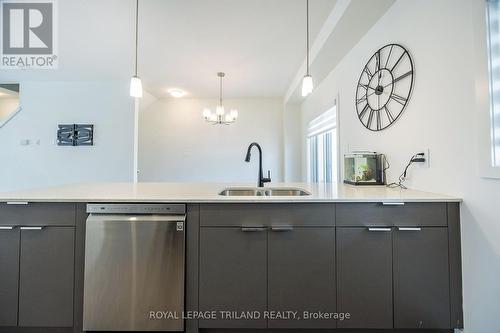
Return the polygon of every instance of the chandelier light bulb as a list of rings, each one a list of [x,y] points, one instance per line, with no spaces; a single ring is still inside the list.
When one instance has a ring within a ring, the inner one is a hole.
[[[210,109],[206,108],[204,109],[203,110],[203,116],[205,119],[209,119],[212,113]]]
[[[230,115],[233,120],[237,119],[239,114],[238,115],[238,111],[236,109],[232,109],[230,112]]]
[[[221,105],[220,105],[216,107],[216,114],[217,116],[221,116],[224,115],[225,111],[223,106]]]

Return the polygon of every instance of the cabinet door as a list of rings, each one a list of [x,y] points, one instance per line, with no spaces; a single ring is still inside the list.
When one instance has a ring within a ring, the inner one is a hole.
[[[199,307],[201,311],[216,311],[217,316],[216,320],[199,320],[199,328],[267,328],[267,323],[263,316],[263,312],[267,310],[267,232],[265,228],[228,228],[202,227],[200,231],[200,266]],[[257,319],[242,319],[234,316],[240,316],[243,311],[248,311],[252,313],[258,313],[262,316]],[[223,311],[226,317],[222,317]]]
[[[73,327],[73,292],[74,270],[74,243],[75,231],[73,227],[46,227],[39,229],[24,227],[21,232],[20,275],[19,298],[19,326],[44,327]]]
[[[395,328],[422,328],[443,329],[450,328],[449,278],[448,257],[448,243],[447,228],[439,227],[420,228],[396,229],[394,243],[394,322]]]
[[[337,228],[337,269],[338,285],[337,308],[338,312],[350,313],[351,319],[338,322],[338,328],[361,328],[370,329],[393,328],[392,275],[392,235],[391,228],[352,228]]]
[[[0,326],[17,326],[18,296],[19,250],[19,236],[20,238],[19,228],[7,227],[0,227],[0,311]]]
[[[336,306],[335,281],[335,228],[308,227],[302,228],[275,227],[270,229],[268,239],[268,292],[269,310],[284,314],[285,317],[275,318],[269,318],[268,328],[336,328],[336,323],[334,319],[306,319],[304,312],[311,314],[320,312],[327,313],[335,313]],[[286,316],[293,311],[296,316]]]

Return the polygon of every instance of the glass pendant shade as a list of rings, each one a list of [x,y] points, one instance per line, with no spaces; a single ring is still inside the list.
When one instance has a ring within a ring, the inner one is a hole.
[[[313,80],[311,75],[305,75],[302,82],[302,96],[305,97],[309,95],[313,90]]]
[[[130,95],[131,97],[142,98],[143,94],[142,83],[141,79],[137,76],[133,76],[131,79],[130,84]]]

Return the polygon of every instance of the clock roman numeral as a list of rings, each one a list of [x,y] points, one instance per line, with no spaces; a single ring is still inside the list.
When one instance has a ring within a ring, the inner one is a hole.
[[[381,130],[382,126],[381,121],[381,117],[380,112],[381,111],[377,110],[377,130]]]
[[[379,49],[375,55],[376,61],[376,72],[380,71],[381,67],[381,63],[380,63],[381,61],[380,56],[381,58],[380,51]]]
[[[391,45],[388,56],[386,62],[385,66],[383,67],[387,68],[392,52],[393,48],[394,45]]]
[[[372,111],[372,110],[367,103],[359,114],[359,119],[365,118],[364,117],[364,116],[368,110]]]
[[[365,66],[364,71],[367,75],[370,81],[372,79],[373,75],[373,74],[368,67],[369,66]]]
[[[371,109],[370,110],[370,111],[367,123],[367,127],[370,128],[371,128],[371,124],[373,120],[373,116],[375,111]]]
[[[403,52],[401,56],[398,59],[394,65],[392,66],[391,71],[393,71],[395,69],[402,59],[407,53],[406,51],[404,52]]]
[[[395,118],[394,117],[387,106],[388,105],[384,106],[385,111],[387,116],[390,123],[394,122]]]
[[[406,101],[407,103],[407,98],[400,96],[394,93],[389,97],[392,99],[402,105],[405,105]]]

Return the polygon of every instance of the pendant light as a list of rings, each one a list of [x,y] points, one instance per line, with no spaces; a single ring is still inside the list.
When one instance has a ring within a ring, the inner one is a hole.
[[[313,90],[313,80],[311,74],[310,76],[309,67],[309,0],[306,0],[306,74],[303,78],[302,85],[302,96],[305,97],[310,94]]]
[[[223,79],[226,74],[222,72],[218,72],[217,75],[219,78],[219,103],[215,109],[215,113],[208,108],[203,109],[203,116],[206,122],[216,125],[216,124],[223,125],[228,125],[235,122],[238,117],[238,112],[236,109],[232,109],[228,114],[225,113],[225,109],[223,105],[223,100],[222,96],[223,88]]]
[[[130,97],[140,98],[143,96],[142,83],[141,79],[138,75],[138,16],[139,4],[139,0],[136,0],[135,23],[135,70],[130,82]]]

